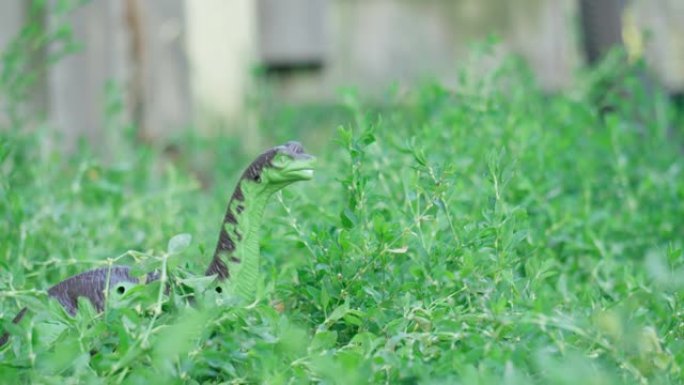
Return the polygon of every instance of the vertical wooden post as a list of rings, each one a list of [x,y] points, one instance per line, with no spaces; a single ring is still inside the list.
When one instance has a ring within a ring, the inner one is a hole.
[[[204,0],[200,1],[186,0],[187,40],[195,117],[199,129],[205,132],[221,130],[229,130],[233,127],[232,131],[241,137],[249,151],[259,149],[259,133],[254,121],[245,115],[246,96],[251,80],[251,70],[256,50],[255,25],[255,2],[251,0]]]
[[[26,4],[25,0],[5,0],[0,3],[0,51],[4,51],[5,47],[20,30],[24,23],[26,14],[25,13]]]
[[[26,2],[18,0],[11,0],[0,3],[0,52],[3,56],[8,55],[18,55],[10,60],[14,61],[19,60],[10,71],[10,75],[6,80],[10,83],[1,85],[5,88],[0,95],[0,102],[2,106],[0,110],[0,127],[16,126],[20,124],[22,128],[30,128],[44,116],[47,102],[46,89],[46,50],[42,37],[46,22],[45,8],[35,6],[32,2]],[[30,23],[33,32],[26,34],[24,28]],[[17,42],[17,37],[23,40]]]
[[[94,0],[76,9],[70,17],[75,39],[83,44],[81,52],[69,55],[52,67],[49,76],[49,107],[51,120],[64,134],[65,151],[73,150],[79,138],[84,137],[101,153],[106,155],[108,148],[116,138],[114,133],[105,133],[103,129],[106,116],[104,109],[105,104],[104,95],[105,86],[109,80],[124,84],[128,77],[127,48],[127,41],[123,13],[123,2],[102,0]]]
[[[161,137],[172,132],[177,132],[189,125],[191,117],[191,99],[186,54],[184,48],[184,37],[185,33],[183,0],[147,1],[127,0],[127,23],[131,43],[129,53],[132,66],[131,89],[135,95],[132,99],[132,103],[135,119],[140,128],[140,137],[149,140]]]

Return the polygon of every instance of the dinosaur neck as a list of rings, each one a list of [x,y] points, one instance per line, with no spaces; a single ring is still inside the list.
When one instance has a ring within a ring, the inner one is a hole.
[[[259,190],[251,183],[241,182],[237,186],[229,203],[221,229],[215,252],[211,263],[205,274],[210,275],[217,274],[218,278],[222,281],[229,277],[237,292],[243,296],[249,296],[254,290],[258,278],[259,260],[259,232],[262,222],[264,210],[272,193]]]

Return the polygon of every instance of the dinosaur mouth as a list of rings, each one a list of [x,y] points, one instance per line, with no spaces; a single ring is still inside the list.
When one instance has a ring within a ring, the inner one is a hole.
[[[299,154],[298,159],[293,162],[282,170],[283,175],[292,180],[309,180],[313,178],[314,174],[314,170],[315,158],[307,154]]]
[[[306,167],[296,168],[291,168],[285,171],[285,175],[290,179],[297,180],[309,180],[313,178],[314,174],[314,168],[310,166]]]
[[[299,178],[304,180],[308,180],[312,179],[314,175],[314,171],[311,167],[307,169],[295,170],[295,171],[288,173],[292,176],[299,177]]]

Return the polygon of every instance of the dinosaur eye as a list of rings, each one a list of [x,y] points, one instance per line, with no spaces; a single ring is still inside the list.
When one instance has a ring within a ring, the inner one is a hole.
[[[279,168],[284,167],[284,166],[286,163],[286,158],[284,155],[280,154],[278,154],[272,159],[271,164],[274,167]]]
[[[121,295],[125,293],[125,287],[123,286],[118,286],[116,290],[117,293]]]
[[[261,177],[260,175],[256,175],[254,178],[254,181],[258,183],[262,182],[261,181]]]
[[[221,286],[217,286],[215,289],[215,291],[219,294],[223,293],[221,292],[223,291]]]

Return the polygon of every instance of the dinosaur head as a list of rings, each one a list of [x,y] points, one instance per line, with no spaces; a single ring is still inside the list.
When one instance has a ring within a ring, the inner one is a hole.
[[[269,149],[258,157],[244,172],[241,180],[242,188],[246,188],[253,191],[271,193],[277,191],[290,184],[298,181],[309,180],[313,178],[315,162],[315,158],[305,152],[300,143],[291,141],[279,146]]]

